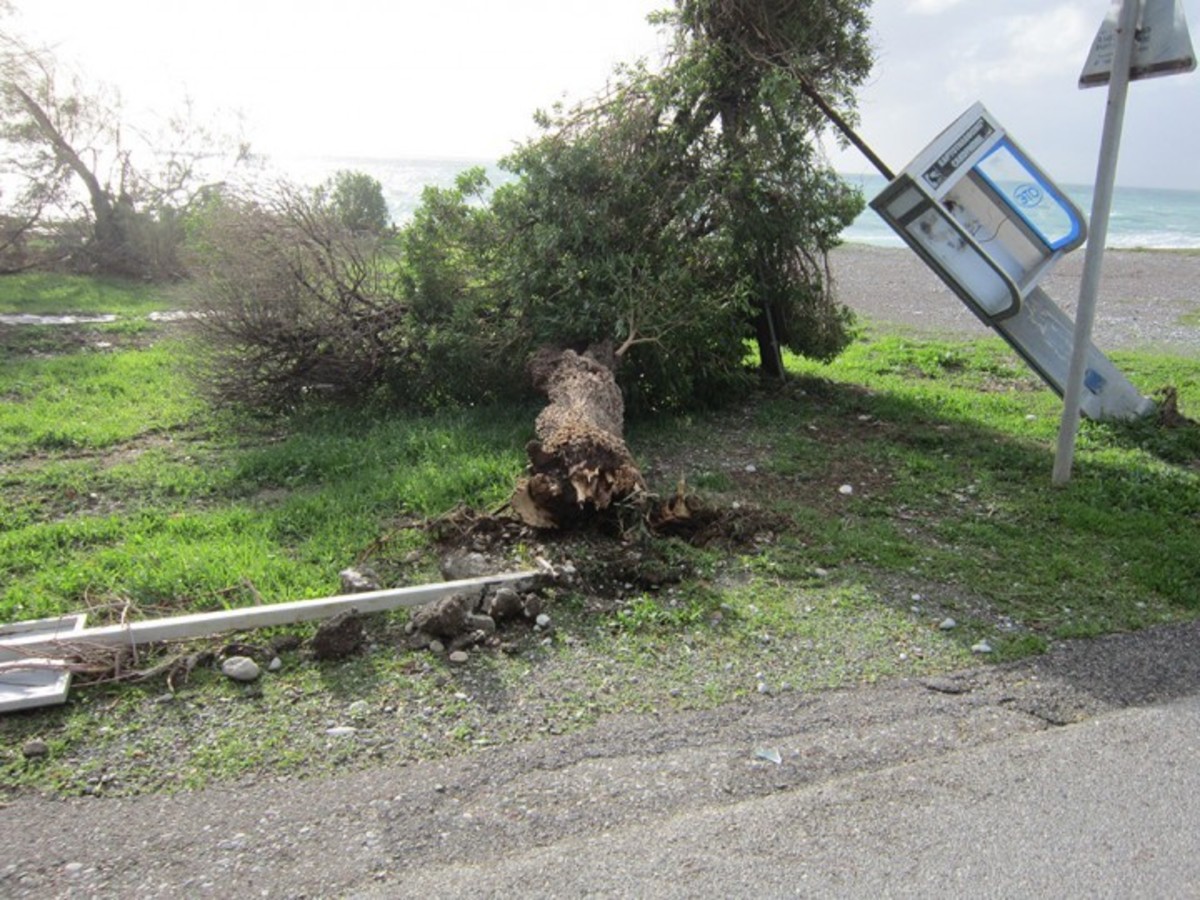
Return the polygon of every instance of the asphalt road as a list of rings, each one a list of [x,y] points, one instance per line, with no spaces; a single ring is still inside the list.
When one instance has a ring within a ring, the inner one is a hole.
[[[894,896],[953,897],[1190,897],[1200,893],[1200,622],[1055,647],[1041,658],[941,677],[814,694],[784,694],[699,713],[609,719],[581,733],[439,762],[386,766],[323,780],[269,780],[169,797],[52,800],[23,797],[0,811],[0,897],[514,897],[615,896],[660,897]]]

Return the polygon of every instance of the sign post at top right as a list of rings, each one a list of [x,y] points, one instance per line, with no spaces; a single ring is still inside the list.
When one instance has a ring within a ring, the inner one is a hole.
[[[1143,0],[1134,40],[1133,57],[1129,72],[1130,81],[1194,71],[1198,65],[1190,39],[1183,8],[1180,0]],[[1116,45],[1117,25],[1121,3],[1117,0],[1102,24],[1095,39],[1079,80],[1079,88],[1104,86],[1110,80]]]

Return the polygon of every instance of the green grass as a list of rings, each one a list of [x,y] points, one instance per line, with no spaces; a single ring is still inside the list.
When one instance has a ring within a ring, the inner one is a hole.
[[[293,599],[331,589],[340,568],[388,540],[415,547],[422,539],[393,525],[404,518],[437,515],[460,503],[486,508],[502,503],[518,473],[534,410],[493,409],[415,418],[328,412],[273,425],[253,425],[212,414],[198,401],[176,365],[182,346],[167,340],[146,349],[0,361],[0,462],[4,491],[0,503],[0,608],[8,618],[46,615],[119,599],[153,609],[205,609],[246,601],[246,582],[273,599]],[[1200,562],[1192,550],[1200,512],[1198,429],[1085,423],[1080,435],[1075,477],[1065,490],[1048,487],[1058,404],[999,342],[958,343],[883,336],[862,341],[828,366],[790,359],[798,389],[761,397],[734,440],[760,459],[760,495],[746,498],[791,517],[796,529],[763,553],[788,571],[835,566],[871,589],[873,579],[923,580],[958,585],[992,609],[1055,637],[1127,628],[1195,608],[1200,594]],[[1124,353],[1117,360],[1144,389],[1173,384],[1184,410],[1200,407],[1200,368],[1195,361]],[[649,445],[702,446],[723,414],[635,423],[631,440]],[[722,502],[746,491],[746,480],[718,467],[697,467],[692,486]],[[674,617],[685,613],[629,609],[622,616]],[[1087,603],[1074,601],[1086,585]]]
[[[171,291],[160,286],[109,278],[99,278],[36,272],[0,276],[0,313],[17,313],[51,315],[81,314],[86,315],[114,314],[120,316],[144,316],[151,312],[172,309],[174,305]]]
[[[434,516],[461,502],[486,507],[503,502],[519,469],[525,421],[495,410],[413,419],[328,414],[295,423],[286,435],[247,427],[227,435],[214,428],[205,440],[163,439],[154,421],[147,419],[148,432],[129,434],[130,447],[100,458],[27,459],[5,473],[4,524],[0,526],[0,608],[7,618],[49,615],[93,605],[132,602],[136,608],[199,610],[253,601],[247,583],[275,602],[337,592],[337,572],[383,539],[396,554],[422,540],[418,535],[391,534],[392,525],[407,516]]]
[[[1054,641],[1195,618],[1200,606],[1200,428],[1083,423],[1073,479],[1062,489],[1049,484],[1060,403],[999,341],[933,341],[872,332],[829,365],[789,358],[790,385],[753,396],[739,409],[630,422],[628,441],[659,492],[672,491],[681,474],[713,509],[726,512],[725,540],[704,546],[643,535],[623,542],[602,535],[513,550],[575,560],[585,580],[545,598],[555,629],[547,636],[516,628],[514,653],[482,652],[465,668],[399,646],[403,614],[379,621],[378,652],[341,664],[318,664],[292,654],[282,675],[242,689],[205,668],[172,700],[161,686],[77,689],[67,707],[0,720],[0,748],[35,734],[51,743],[51,760],[35,765],[0,749],[0,782],[64,793],[91,791],[113,775],[110,792],[189,787],[263,770],[316,772],[372,762],[378,743],[328,740],[324,728],[347,721],[352,701],[370,701],[364,729],[403,757],[421,758],[576,728],[611,712],[709,707],[760,691],[807,690],[954,669],[978,660],[969,648],[986,639],[1000,661],[1042,652]],[[255,423],[203,407],[176,365],[183,346],[165,339],[138,349],[4,357],[0,374],[0,621],[89,609],[94,623],[122,615],[159,615],[325,595],[337,591],[340,568],[370,563],[390,585],[439,579],[429,535],[411,524],[463,504],[490,509],[503,503],[520,471],[536,408],[492,408],[424,416],[330,411]],[[1114,359],[1144,393],[1172,385],[1184,414],[1200,412],[1200,360],[1125,352]],[[960,624],[951,632],[936,627],[947,614]],[[151,762],[170,757],[170,773]]]
[[[150,434],[160,434],[184,427],[204,414],[204,407],[178,371],[178,359],[183,349],[175,342],[165,342],[147,350],[110,353],[85,352],[47,357],[8,356],[0,360],[0,393],[6,402],[0,408],[0,459],[66,450],[97,450],[113,447]]]

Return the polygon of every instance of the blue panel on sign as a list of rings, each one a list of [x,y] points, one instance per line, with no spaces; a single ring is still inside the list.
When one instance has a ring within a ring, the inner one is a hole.
[[[1084,385],[1088,391],[1094,394],[1098,394],[1105,388],[1106,380],[1103,376],[1093,369],[1086,369],[1084,380]]]

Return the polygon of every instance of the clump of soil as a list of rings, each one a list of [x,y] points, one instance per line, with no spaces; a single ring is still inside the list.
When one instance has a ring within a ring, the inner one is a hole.
[[[493,571],[499,571],[518,556],[520,548],[532,550],[537,557],[569,566],[572,587],[606,607],[630,589],[653,590],[679,583],[694,574],[687,556],[678,552],[675,541],[697,548],[725,547],[734,552],[755,546],[763,534],[781,532],[793,524],[786,516],[748,506],[724,507],[710,505],[682,490],[669,500],[650,503],[648,513],[630,506],[613,508],[567,529],[552,530],[536,529],[507,513],[483,513],[463,507],[428,524],[440,557],[475,553],[493,561]]]

